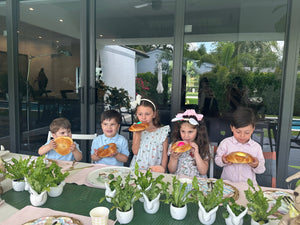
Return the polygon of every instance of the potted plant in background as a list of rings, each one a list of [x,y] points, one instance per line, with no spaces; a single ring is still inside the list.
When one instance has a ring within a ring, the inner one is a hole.
[[[140,196],[140,190],[138,190],[136,186],[132,185],[131,180],[131,176],[130,174],[125,178],[124,183],[121,176],[116,177],[116,182],[113,183],[114,188],[116,191],[115,197],[111,197],[111,202],[113,205],[112,209],[116,207],[116,217],[120,224],[126,224],[130,223],[133,218],[134,213],[133,206],[134,202],[137,201]],[[106,197],[105,195],[104,197],[100,199],[100,204]]]
[[[243,219],[247,212],[248,208],[245,207],[236,203],[234,199],[232,197],[227,201],[223,202],[223,206],[225,210],[224,210],[222,214],[225,220],[226,225],[243,225]]]
[[[281,202],[282,196],[278,197],[274,206],[270,209],[269,208],[269,204],[267,198],[265,197],[263,192],[260,186],[258,186],[259,190],[256,190],[253,184],[252,180],[248,179],[247,182],[249,186],[248,190],[244,190],[246,198],[248,201],[247,205],[249,209],[252,213],[251,214],[251,225],[257,225],[268,224],[270,219],[269,216],[275,213],[281,205]]]
[[[226,201],[229,199],[223,198],[223,191],[224,187],[223,180],[221,179],[216,180],[211,191],[205,194],[203,192],[199,187],[198,180],[195,176],[192,183],[192,185],[193,189],[191,194],[193,201],[199,205],[198,216],[201,223],[207,225],[213,224],[216,218],[216,214],[220,204]]]
[[[173,218],[177,220],[183,220],[185,217],[187,213],[187,203],[194,201],[189,197],[191,192],[192,191],[186,192],[187,183],[186,182],[182,184],[174,175],[172,182],[172,187],[173,189],[171,195],[168,190],[165,189],[164,191],[165,196],[164,203],[169,204],[170,204],[170,213],[172,217]]]
[[[129,96],[128,91],[122,88],[113,87],[109,87],[107,90],[106,95],[104,98],[105,103],[109,105],[110,107],[111,108],[119,110],[121,110],[122,107],[124,107],[127,109],[131,108],[130,107],[130,100]]]
[[[48,169],[49,175],[49,183],[50,189],[48,193],[49,196],[52,197],[57,197],[61,195],[63,191],[63,188],[65,184],[65,179],[69,174],[69,172],[62,173],[61,168],[62,170],[62,168],[58,166],[56,162],[53,162]]]
[[[31,159],[31,155],[29,158],[23,159],[20,156],[19,160],[12,158],[11,161],[13,163],[5,162],[4,160],[4,165],[6,172],[2,171],[2,173],[4,173],[6,178],[8,178],[12,179],[12,186],[15,191],[24,191],[25,189],[25,179],[24,181],[25,176],[27,176],[32,167]]]

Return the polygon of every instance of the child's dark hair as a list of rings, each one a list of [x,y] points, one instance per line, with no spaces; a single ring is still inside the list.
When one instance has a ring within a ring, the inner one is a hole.
[[[57,118],[52,121],[49,127],[49,128],[52,133],[56,133],[60,128],[69,129],[71,130],[71,124],[69,120],[63,117],[59,117],[61,118]]]
[[[236,128],[240,128],[245,127],[251,125],[254,127],[255,127],[256,117],[254,112],[251,108],[243,107],[238,107],[232,114],[231,125]]]
[[[173,127],[172,130],[171,139],[172,137],[172,143],[183,140],[182,139],[180,133],[181,124],[186,123],[190,124],[193,128],[193,129],[197,129],[197,135],[194,141],[198,146],[199,150],[199,153],[203,160],[210,159],[209,142],[208,134],[205,123],[202,118],[202,120],[200,121],[198,121],[199,125],[193,125],[188,122],[189,121],[179,121],[175,122]],[[194,116],[182,116],[185,118],[193,118],[197,121],[197,118]]]
[[[104,111],[101,115],[101,124],[104,120],[108,120],[115,119],[118,124],[121,124],[122,120],[122,117],[120,113],[115,110],[106,110],[108,111]]]
[[[144,99],[146,100],[141,100],[140,104],[136,107],[135,112],[136,114],[137,109],[139,106],[150,107],[156,114],[155,118],[153,118],[153,122],[152,120],[154,126],[156,127],[160,127],[161,126],[159,113],[157,109],[157,107],[153,101],[149,99]],[[135,122],[138,122],[138,118],[137,117]]]

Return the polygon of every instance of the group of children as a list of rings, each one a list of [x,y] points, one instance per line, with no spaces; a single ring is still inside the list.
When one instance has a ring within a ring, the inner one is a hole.
[[[178,113],[172,121],[171,143],[182,141],[187,143],[191,146],[191,150],[182,153],[174,152],[171,148],[168,141],[169,125],[161,126],[157,107],[154,102],[149,99],[143,99],[139,96],[132,104],[135,108],[135,113],[138,121],[150,124],[145,130],[133,132],[132,147],[133,156],[130,166],[133,170],[137,161],[140,169],[147,169],[153,166],[159,165],[170,173],[191,176],[206,178],[209,165],[210,155],[209,140],[203,116],[202,114],[197,114],[193,109],[187,110],[183,113]],[[255,115],[251,109],[242,107],[237,109],[232,116],[231,129],[234,136],[226,138],[219,144],[215,158],[215,162],[218,166],[223,167],[221,178],[234,182],[246,182],[249,177],[256,184],[256,175],[265,172],[265,163],[261,147],[258,143],[252,140],[251,136],[255,128]],[[95,138],[92,143],[91,152],[91,159],[94,163],[121,166],[128,161],[129,152],[127,139],[118,133],[122,119],[120,113],[114,110],[103,111],[101,118],[101,126],[103,133]],[[71,130],[71,123],[65,118],[56,118],[50,125],[50,130],[54,138],[41,147],[38,152],[41,155],[47,154],[47,158],[55,159],[80,161],[82,158],[82,154],[77,144],[73,142],[68,155],[62,156],[55,152],[56,145],[54,139],[60,136],[65,136],[72,137]],[[253,162],[246,164],[234,164],[226,160],[226,155],[236,151],[242,151],[253,155]],[[110,143],[115,143],[117,147],[117,151],[113,153],[108,157],[102,158],[98,157],[95,150]]]

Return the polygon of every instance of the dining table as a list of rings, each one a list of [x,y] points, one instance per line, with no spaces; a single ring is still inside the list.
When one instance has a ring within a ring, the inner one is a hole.
[[[84,225],[91,225],[91,219],[89,215],[90,210],[99,206],[103,206],[111,209],[113,205],[106,201],[99,202],[101,198],[105,196],[105,187],[96,185],[89,181],[90,174],[92,174],[103,168],[109,168],[109,165],[97,164],[92,164],[81,162],[77,162],[72,168],[72,162],[56,160],[56,163],[64,170],[70,173],[65,180],[66,184],[61,195],[57,197],[49,197],[44,205],[37,207],[31,205],[28,191],[23,191],[17,192],[12,189],[11,179],[6,179],[0,183],[4,191],[0,199],[0,225],[21,225],[27,222],[44,216],[63,215],[78,219]],[[154,214],[149,214],[145,212],[142,202],[136,201],[133,206],[134,210],[134,216],[130,224],[137,225],[146,224],[152,225],[157,225],[201,224],[198,218],[198,205],[193,203],[188,203],[187,208],[187,216],[182,220],[176,220],[171,217],[170,212],[170,206],[161,202],[158,212]],[[237,192],[236,203],[246,206],[247,202],[244,191],[249,188],[246,183],[233,183],[229,181],[224,181],[227,185],[232,185]],[[212,224],[219,225],[224,225],[225,221],[222,215],[224,208],[220,207],[217,213],[216,221]],[[4,161],[9,161],[13,158],[19,159],[19,157],[27,157],[29,156],[13,153],[9,153],[1,157]],[[108,225],[119,224],[116,218],[115,209],[110,211]],[[267,187],[262,187],[263,190],[274,191],[278,190],[289,193],[293,191],[289,189],[282,189]],[[172,183],[172,178],[174,174],[163,173],[165,181]],[[244,218],[244,225],[250,225],[251,216],[248,213]],[[279,224],[279,220],[275,218],[268,224],[273,225]],[[154,177],[160,175],[161,173],[152,172]]]

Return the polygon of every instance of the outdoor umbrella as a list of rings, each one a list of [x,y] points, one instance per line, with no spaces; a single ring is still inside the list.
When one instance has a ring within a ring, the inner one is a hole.
[[[160,63],[162,62],[158,63],[158,84],[156,89],[158,93],[162,93],[164,89],[162,83],[162,63]]]

